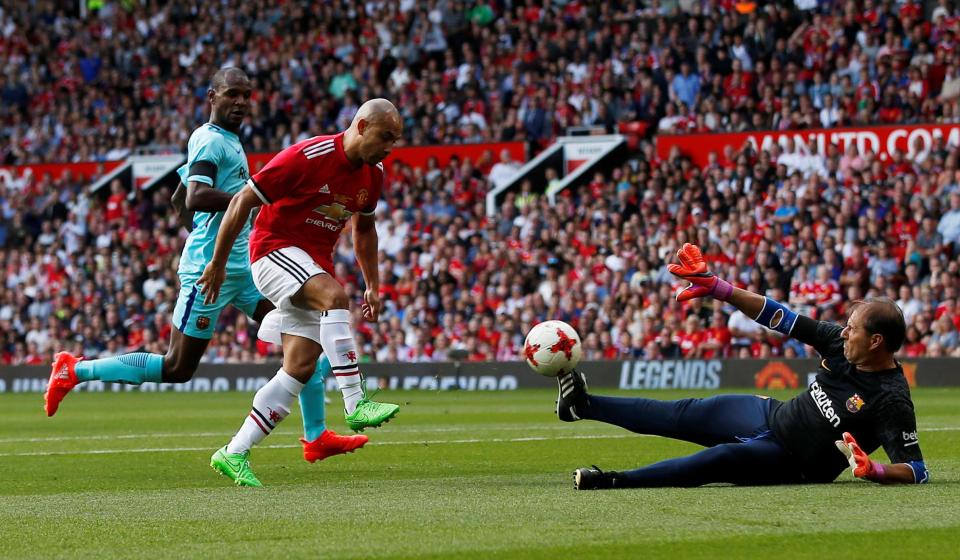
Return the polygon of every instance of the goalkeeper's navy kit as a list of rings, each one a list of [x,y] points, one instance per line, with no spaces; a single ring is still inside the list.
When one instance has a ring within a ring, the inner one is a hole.
[[[685,399],[674,401],[590,396],[585,407],[577,406],[579,416],[618,425],[638,433],[657,435],[693,442],[708,447],[692,455],[666,460],[639,469],[617,473],[617,487],[694,486],[717,482],[746,485],[831,482],[849,465],[834,443],[849,431],[865,452],[870,453],[882,446],[892,463],[906,463],[913,469],[915,482],[926,482],[928,477],[918,441],[913,403],[900,365],[888,371],[862,372],[844,358],[840,326],[796,315],[789,335],[816,348],[822,358],[815,380],[800,394],[786,402],[753,395],[720,395],[703,399]]]

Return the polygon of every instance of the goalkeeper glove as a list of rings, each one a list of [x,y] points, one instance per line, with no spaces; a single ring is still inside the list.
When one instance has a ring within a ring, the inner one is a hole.
[[[852,435],[848,432],[843,432],[842,438],[844,439],[835,441],[835,445],[846,457],[851,467],[853,475],[858,478],[862,478],[878,482],[884,476],[884,470],[882,465],[869,459],[868,455],[861,449]]]
[[[677,256],[681,264],[668,264],[668,271],[678,277],[688,281],[692,284],[677,293],[676,299],[681,302],[707,296],[711,296],[722,301],[727,301],[732,293],[733,289],[732,285],[708,271],[707,266],[699,247],[686,242],[677,252]]]

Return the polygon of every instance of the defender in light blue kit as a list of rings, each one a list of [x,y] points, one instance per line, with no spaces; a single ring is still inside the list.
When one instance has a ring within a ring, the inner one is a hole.
[[[257,304],[264,299],[253,283],[250,268],[248,243],[251,226],[246,224],[230,254],[227,265],[227,278],[224,284],[224,298],[211,305],[205,304],[195,283],[212,256],[215,241],[223,215],[223,211],[199,210],[192,216],[192,230],[185,244],[178,271],[181,283],[181,289],[173,316],[173,325],[184,335],[209,340],[221,312],[227,305],[232,304],[249,316],[258,319],[256,312]],[[240,191],[249,178],[248,162],[239,138],[235,133],[209,121],[194,131],[188,143],[188,161],[177,171],[184,185],[196,183],[208,186],[229,195],[227,200]],[[211,162],[215,167],[215,176],[211,176],[209,166]]]

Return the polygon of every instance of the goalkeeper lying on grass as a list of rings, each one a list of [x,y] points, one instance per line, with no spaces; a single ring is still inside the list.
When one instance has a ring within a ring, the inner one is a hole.
[[[679,486],[690,487],[713,483],[730,483],[742,485],[820,483],[832,481],[849,465],[856,477],[879,483],[927,483],[928,475],[918,442],[914,408],[901,366],[893,357],[905,338],[905,323],[900,309],[890,300],[878,299],[854,303],[845,328],[796,314],[777,301],[737,288],[709,272],[698,247],[687,243],[677,252],[681,264],[670,264],[669,271],[692,284],[677,294],[678,302],[708,296],[730,303],[764,326],[813,346],[822,357],[816,379],[806,390],[787,402],[753,395],[720,395],[708,398],[665,401],[651,399],[602,397],[588,394],[582,372],[561,375],[557,414],[562,421],[589,419],[617,425],[637,433],[665,436],[695,443],[707,448],[689,456],[671,459],[626,472],[602,471],[596,467],[576,469],[574,476],[576,489]],[[882,445],[893,464],[872,462],[868,455]]]

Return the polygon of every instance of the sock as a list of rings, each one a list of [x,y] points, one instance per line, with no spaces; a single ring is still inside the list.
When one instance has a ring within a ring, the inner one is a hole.
[[[246,418],[239,430],[228,445],[227,452],[233,454],[246,452],[272,432],[276,425],[288,415],[293,402],[303,389],[304,385],[292,377],[281,368],[271,380],[258,390],[254,397],[252,410]]]
[[[363,396],[362,378],[357,363],[358,356],[352,330],[350,326],[350,315],[348,310],[344,309],[328,310],[321,319],[320,335],[322,348],[331,365],[331,369],[335,376],[343,396],[345,410],[348,415],[353,413],[357,403]]]
[[[109,358],[87,361],[81,361],[76,364],[75,373],[80,381],[100,380],[106,382],[112,382],[138,385],[145,382],[161,382],[163,361],[163,355],[139,352]]]
[[[304,432],[304,439],[311,442],[319,438],[325,430],[325,397],[324,390],[326,377],[331,371],[330,361],[324,355],[317,363],[315,371],[309,382],[304,387],[299,396]]]

